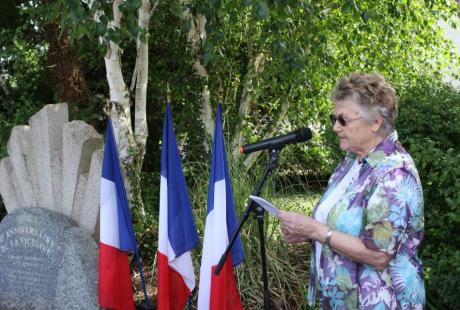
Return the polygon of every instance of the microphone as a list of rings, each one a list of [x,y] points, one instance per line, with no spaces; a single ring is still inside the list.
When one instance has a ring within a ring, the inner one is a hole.
[[[240,153],[248,154],[257,151],[265,149],[277,149],[282,147],[287,144],[307,141],[312,138],[312,134],[311,130],[307,127],[301,128],[287,134],[263,140],[255,143],[243,145],[240,149]]]

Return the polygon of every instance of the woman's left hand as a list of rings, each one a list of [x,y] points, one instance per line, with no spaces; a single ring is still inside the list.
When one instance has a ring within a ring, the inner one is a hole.
[[[287,242],[292,243],[296,243],[304,241],[307,239],[317,239],[320,232],[324,230],[327,232],[327,226],[322,224],[311,217],[303,214],[289,211],[280,210],[278,215],[281,225],[281,230],[284,238]]]

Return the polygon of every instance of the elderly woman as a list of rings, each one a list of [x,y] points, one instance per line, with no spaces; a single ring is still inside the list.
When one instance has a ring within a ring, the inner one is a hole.
[[[411,157],[398,141],[398,137],[394,127],[397,114],[398,102],[394,89],[378,74],[353,73],[341,79],[332,94],[335,105],[331,118],[333,129],[339,137],[341,149],[348,152],[331,177],[326,191],[314,209],[313,217],[289,211],[281,211],[279,216],[283,238],[290,243],[298,243],[311,239],[313,243],[309,292],[308,297],[310,306],[318,299],[322,309],[423,309],[425,301],[425,294],[421,262],[417,255],[423,236],[424,219],[422,190],[417,170]]]

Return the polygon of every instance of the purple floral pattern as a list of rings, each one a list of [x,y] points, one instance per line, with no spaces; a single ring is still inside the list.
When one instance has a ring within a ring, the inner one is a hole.
[[[313,246],[310,268],[310,284],[308,294],[309,305],[313,305],[316,299],[320,302],[322,309],[423,309],[425,302],[425,293],[421,262],[416,254],[423,238],[424,227],[422,190],[418,174],[412,159],[399,142],[396,130],[384,140],[369,154],[365,157],[357,180],[348,186],[345,193],[329,212],[327,221],[330,228],[361,238],[367,248],[388,253],[395,256],[384,270],[378,270],[372,266],[359,263],[333,251],[327,246],[323,246],[321,253],[316,253]],[[350,153],[339,165],[331,177],[326,191],[317,206],[330,194],[350,168],[357,157]],[[320,271],[316,272],[315,261],[316,255],[320,255]]]

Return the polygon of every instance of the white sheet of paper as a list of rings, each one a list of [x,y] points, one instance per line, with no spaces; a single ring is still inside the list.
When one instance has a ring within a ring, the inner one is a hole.
[[[279,210],[270,203],[264,199],[260,197],[251,195],[250,194],[249,198],[256,202],[267,211],[274,216],[277,217],[278,215]]]

